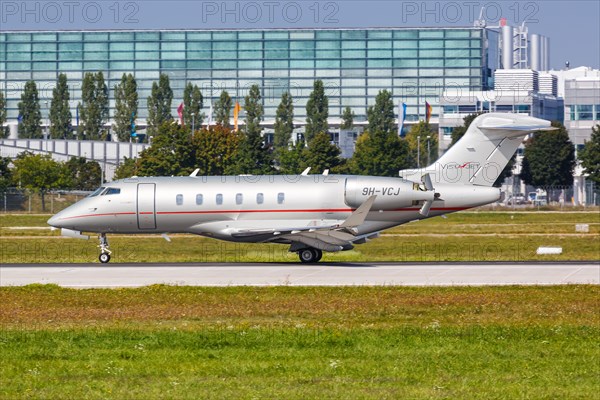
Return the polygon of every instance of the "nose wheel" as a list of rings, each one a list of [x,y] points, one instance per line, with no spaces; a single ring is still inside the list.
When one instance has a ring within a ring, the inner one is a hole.
[[[299,251],[298,252],[299,257],[301,262],[304,263],[315,263],[321,260],[322,256],[322,251],[318,249],[310,248],[306,248]]]
[[[99,256],[99,261],[104,264],[109,262],[111,257],[112,252],[111,252],[109,248],[109,244],[107,239],[106,234],[102,233],[99,237],[100,243],[98,247],[100,248],[101,253]]]

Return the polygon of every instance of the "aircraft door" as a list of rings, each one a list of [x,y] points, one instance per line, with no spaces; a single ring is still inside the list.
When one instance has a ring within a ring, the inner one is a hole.
[[[137,207],[138,229],[156,229],[156,212],[155,197],[156,185],[153,183],[142,183],[138,184],[137,193]]]

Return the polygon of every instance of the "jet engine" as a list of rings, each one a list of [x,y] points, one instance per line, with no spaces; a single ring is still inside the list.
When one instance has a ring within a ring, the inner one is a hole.
[[[377,197],[371,209],[374,211],[381,210],[392,210],[420,206],[426,209],[426,215],[435,197],[435,192],[428,177],[423,179],[423,183],[413,182],[398,178],[370,177],[355,176],[347,178],[345,188],[345,202],[349,207],[357,208],[362,204],[371,196],[376,195]]]

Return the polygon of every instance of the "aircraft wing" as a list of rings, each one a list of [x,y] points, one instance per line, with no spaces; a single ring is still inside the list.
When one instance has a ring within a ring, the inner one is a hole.
[[[323,226],[309,226],[281,229],[242,230],[230,234],[234,237],[239,238],[252,238],[260,241],[267,242],[279,240],[284,240],[308,246],[327,251],[338,251],[352,247],[352,243],[359,241],[365,241],[367,236],[372,238],[373,234],[366,235],[358,235],[357,227],[363,223],[376,198],[376,195],[370,197],[348,217],[345,221],[340,224],[327,225]],[[291,251],[295,251],[293,245]]]

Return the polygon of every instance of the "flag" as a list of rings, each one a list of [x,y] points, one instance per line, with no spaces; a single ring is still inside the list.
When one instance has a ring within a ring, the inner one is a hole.
[[[241,107],[238,101],[236,101],[234,108],[234,129],[237,133],[238,129],[238,121],[239,113],[241,109]]]
[[[131,119],[131,131],[130,136],[133,137],[137,137],[135,122],[135,114],[136,113],[132,112]]]
[[[426,108],[426,122],[429,123],[431,117],[432,111],[432,106],[427,102],[425,102]]]
[[[23,115],[21,114],[19,114],[17,118],[17,120],[19,124],[23,122]]]
[[[180,122],[182,126],[184,125],[183,114],[184,107],[184,103],[182,102],[179,106],[177,110],[178,115],[180,119]]]
[[[399,123],[398,126],[398,134],[399,136],[403,136],[403,127],[406,117],[406,111],[407,107],[406,103],[402,102],[399,104],[398,111],[398,119]]]

